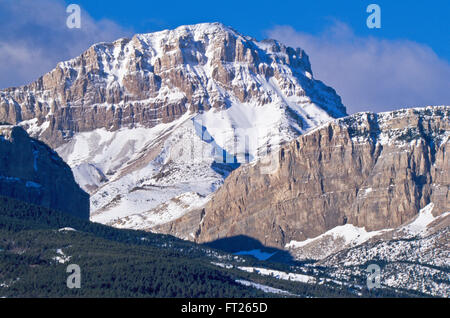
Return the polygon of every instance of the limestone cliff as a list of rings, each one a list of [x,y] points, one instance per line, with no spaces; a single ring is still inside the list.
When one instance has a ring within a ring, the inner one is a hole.
[[[233,172],[205,207],[162,227],[157,230],[188,238],[190,232],[197,242],[209,242],[220,238],[244,235],[257,239],[266,246],[283,247],[291,241],[301,241],[315,237],[331,229],[347,223],[370,231],[397,227],[416,216],[421,208],[432,202],[434,206],[433,214],[437,215],[450,210],[449,186],[450,182],[449,138],[450,134],[450,107],[442,106],[403,110],[379,114],[361,113],[336,120],[316,129],[281,147],[270,164],[276,168],[268,172],[266,162],[243,166]]]

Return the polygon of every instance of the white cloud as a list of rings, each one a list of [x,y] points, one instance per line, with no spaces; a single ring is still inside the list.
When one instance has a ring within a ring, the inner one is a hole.
[[[61,0],[43,0],[37,1],[15,0],[1,0],[0,8],[0,88],[27,84],[54,68],[58,62],[72,58],[80,54],[91,45],[97,42],[114,40],[124,36],[130,36],[132,32],[123,28],[112,21],[108,20],[94,21],[82,7],[81,29],[69,29],[66,25],[67,16],[65,3]]]
[[[309,55],[315,77],[336,89],[341,96],[349,114],[360,111],[384,111],[403,107],[450,104],[450,64],[445,60],[439,58],[428,46],[405,40],[384,40],[371,37],[357,37],[346,24],[335,22],[332,26],[319,35],[314,35],[298,31],[289,26],[278,26],[268,31],[268,36],[288,45],[303,48]]]

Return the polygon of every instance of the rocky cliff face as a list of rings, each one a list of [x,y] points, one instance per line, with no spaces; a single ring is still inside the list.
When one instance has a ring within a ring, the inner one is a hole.
[[[41,142],[30,138],[22,127],[8,125],[0,125],[0,195],[6,196],[67,213],[80,218],[89,219],[89,195],[82,190],[76,183],[70,168],[53,150]]]
[[[419,210],[432,202],[434,206],[433,214],[438,215],[450,210],[449,186],[450,182],[449,138],[450,134],[450,106],[413,109],[378,114],[362,113],[339,119],[312,131],[281,148],[272,161],[276,168],[268,171],[266,162],[243,166],[232,173],[205,208],[158,229],[187,238],[190,231],[198,242],[207,242],[226,237],[246,235],[259,240],[264,245],[283,248],[292,241],[301,241],[318,236],[338,226],[349,224],[370,231],[397,227],[418,215]],[[188,226],[190,220],[201,220],[200,226],[192,223]]]
[[[136,35],[131,39],[120,39],[113,43],[98,43],[79,56],[69,61],[59,63],[55,69],[29,85],[0,91],[0,121],[16,124],[21,122],[35,136],[56,148],[77,132],[90,131],[101,127],[109,130],[140,125],[148,127],[173,121],[188,111],[195,112],[211,109],[225,109],[235,102],[262,105],[277,101],[312,108],[316,105],[331,117],[345,116],[345,109],[335,91],[313,78],[308,56],[300,49],[292,49],[274,41],[258,41],[241,35],[233,30],[218,23],[207,23],[147,34]],[[296,109],[299,130],[314,123],[315,114]],[[266,89],[271,85],[277,86],[273,92]]]

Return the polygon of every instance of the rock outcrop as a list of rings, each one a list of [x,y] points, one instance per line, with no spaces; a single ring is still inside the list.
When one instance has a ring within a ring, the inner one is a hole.
[[[243,166],[232,173],[204,209],[159,228],[160,231],[188,238],[192,232],[197,242],[208,242],[227,237],[246,235],[258,240],[266,246],[281,247],[292,241],[301,241],[318,236],[340,225],[351,224],[369,231],[398,227],[417,215],[420,209],[432,202],[434,206],[433,214],[437,215],[450,210],[450,161],[448,157],[450,149],[450,106],[402,110],[380,114],[362,113],[339,119],[314,130],[281,147],[272,160],[273,170],[267,171],[267,162]],[[200,226],[189,222],[193,227],[187,228],[183,221],[197,220],[201,217]]]
[[[10,197],[63,212],[84,219],[89,219],[89,195],[82,190],[75,181],[71,169],[55,152],[42,142],[30,138],[23,128],[10,125],[0,125],[0,195]]]

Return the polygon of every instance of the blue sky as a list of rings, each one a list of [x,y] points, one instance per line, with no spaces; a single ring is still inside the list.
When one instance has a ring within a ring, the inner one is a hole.
[[[368,1],[360,0],[319,0],[269,1],[265,0],[253,1],[238,0],[220,1],[196,1],[166,0],[160,1],[124,0],[101,1],[83,0],[76,2],[88,11],[94,19],[111,19],[123,26],[134,30],[139,33],[149,32],[169,28],[174,28],[180,25],[217,21],[233,27],[242,33],[261,39],[267,36],[266,31],[278,25],[288,25],[303,32],[318,33],[334,20],[338,20],[347,24],[354,30],[357,35],[365,36],[369,35],[389,39],[407,39],[429,45],[439,55],[450,61],[450,0],[381,0],[372,0]],[[368,15],[365,8],[372,3],[378,4],[382,10],[382,28],[377,30],[366,28],[366,19]]]
[[[395,0],[366,0],[252,1],[184,1],[174,0],[128,1],[109,0],[0,0],[0,88],[27,84],[52,69],[60,61],[75,57],[94,43],[102,41],[112,41],[120,37],[203,22],[221,22],[232,27],[242,34],[252,36],[257,39],[274,38],[288,45],[305,49],[311,60],[314,76],[336,89],[350,113],[361,111],[381,111],[416,106],[450,104],[450,0],[411,1]],[[79,4],[82,9],[82,29],[68,29],[65,24],[67,16],[65,9],[69,3]],[[366,7],[374,2],[381,7],[381,29],[369,29],[366,25],[367,14]]]

